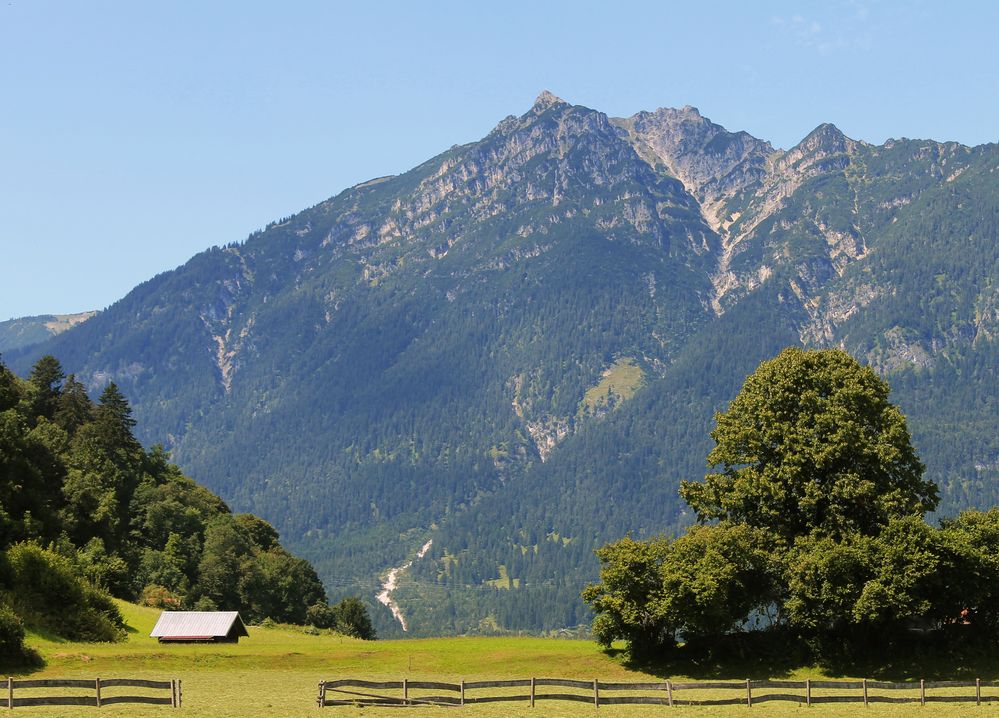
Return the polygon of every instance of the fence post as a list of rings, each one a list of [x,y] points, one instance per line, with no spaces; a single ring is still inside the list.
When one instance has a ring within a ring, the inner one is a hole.
[[[170,679],[171,699],[171,708],[177,708],[176,682],[176,679]]]
[[[863,680],[863,700],[865,708],[869,707],[868,706],[868,691],[867,680],[865,677]]]
[[[178,678],[176,682],[177,684],[177,707],[180,708],[182,707],[182,680]]]
[[[403,682],[403,701],[405,705],[409,705],[408,692],[408,679],[404,677]]]
[[[666,682],[667,692],[667,698],[669,707],[673,708],[674,706],[672,687],[672,682],[668,678]]]
[[[533,708],[535,707],[536,685],[536,678],[532,676],[531,678],[530,695],[530,707]]]
[[[981,679],[976,677],[976,705],[981,706]]]
[[[460,684],[460,705],[463,706],[465,705],[465,683],[464,679],[461,679]]]
[[[599,694],[598,679],[594,679],[593,683],[594,699],[594,704],[595,708],[599,708]]]
[[[747,703],[747,707],[751,707],[752,705],[751,682],[749,678],[746,679]]]
[[[97,708],[101,708],[101,682],[99,676],[95,680],[96,704]]]
[[[13,710],[14,706],[13,680],[13,677],[9,676],[7,681],[8,683],[8,708]]]
[[[806,706],[810,707],[811,703],[811,680],[807,678],[805,682],[806,696]]]
[[[921,678],[920,681],[920,702],[921,706],[925,706],[925,680]]]

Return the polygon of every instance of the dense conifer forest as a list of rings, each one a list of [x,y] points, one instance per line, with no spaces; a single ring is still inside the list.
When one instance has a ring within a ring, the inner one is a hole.
[[[308,622],[372,635],[365,610],[355,599],[330,608],[325,591],[310,563],[285,551],[273,526],[251,514],[233,514],[221,499],[182,474],[159,445],[145,451],[135,438],[131,407],[114,383],[109,383],[95,403],[74,376],[66,376],[54,356],[39,358],[26,381],[18,379],[0,362],[0,661],[29,660],[20,645],[24,624],[73,640],[107,641],[122,638],[124,626],[111,596],[172,610],[239,610],[246,621]],[[338,624],[341,612],[349,619]]]

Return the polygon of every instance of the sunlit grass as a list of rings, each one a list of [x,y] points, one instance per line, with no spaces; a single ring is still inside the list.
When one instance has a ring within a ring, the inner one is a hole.
[[[187,644],[164,646],[148,636],[160,612],[123,603],[119,604],[130,628],[127,641],[117,644],[74,644],[32,632],[29,641],[44,657],[46,666],[32,677],[96,678],[130,677],[183,680],[183,712],[210,718],[245,716],[316,716],[317,682],[341,678],[433,680],[448,681],[538,677],[557,677],[609,681],[661,680],[653,675],[624,666],[622,656],[603,652],[594,642],[532,638],[455,638],[365,642],[330,634],[313,636],[291,627],[249,627],[250,636],[235,644]],[[541,702],[532,710],[526,703],[475,705],[458,709],[464,714],[486,718],[505,716],[550,716],[558,718],[588,714],[596,709],[583,703],[551,702]],[[910,715],[919,705],[850,705],[817,705],[809,710],[816,715]],[[977,715],[999,711],[999,704],[978,708],[973,703],[926,706],[925,715]],[[599,714],[633,718],[660,716],[669,708],[653,706],[603,706]],[[100,715],[161,716],[172,710],[164,707],[116,705],[100,709]],[[753,706],[753,715],[801,715],[804,705],[772,702]],[[323,708],[322,715],[399,715],[399,709],[345,707]],[[22,711],[57,718],[85,715],[97,709],[51,707]],[[746,710],[745,705],[724,707],[677,707],[677,713],[731,715]],[[406,716],[439,716],[444,707],[418,707],[404,710]],[[780,678],[795,680],[821,676],[817,670],[801,669]],[[733,697],[741,694],[731,691],[704,691],[700,697]]]
[[[598,384],[586,391],[579,407],[580,414],[595,412],[607,403],[609,394],[615,395],[621,400],[625,401],[631,398],[642,384],[644,377],[644,372],[634,359],[629,357],[618,358],[609,368],[604,371]]]

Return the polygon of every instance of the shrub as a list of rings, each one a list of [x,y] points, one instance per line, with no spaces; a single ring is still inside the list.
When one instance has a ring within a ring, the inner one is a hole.
[[[124,622],[118,609],[108,594],[91,586],[77,576],[69,560],[35,544],[21,543],[11,547],[7,553],[10,569],[11,604],[29,623],[51,631],[62,637],[72,640],[105,642],[121,640],[124,636]]]
[[[334,607],[336,618],[336,626],[338,631],[346,635],[365,640],[375,640],[376,634],[365,606],[358,597],[350,597],[343,600]]]
[[[162,586],[154,584],[150,584],[143,589],[141,597],[141,603],[146,606],[168,610],[180,610],[182,606],[183,601],[181,597],[171,592],[166,588]]]
[[[310,625],[322,629],[331,629],[336,627],[336,610],[325,602],[320,602],[308,607],[306,614],[306,622]]]
[[[6,668],[20,666],[37,661],[37,655],[24,644],[25,632],[22,621],[9,606],[0,602],[0,667]]]
[[[206,596],[201,596],[195,603],[192,610],[197,611],[214,611],[218,610],[217,604],[210,598]]]

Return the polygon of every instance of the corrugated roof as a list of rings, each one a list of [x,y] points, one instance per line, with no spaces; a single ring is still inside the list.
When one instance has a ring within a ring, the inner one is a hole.
[[[163,611],[150,636],[166,638],[201,638],[220,637],[228,635],[236,622],[237,635],[247,636],[248,634],[238,612],[200,612],[196,611],[180,612]]]

